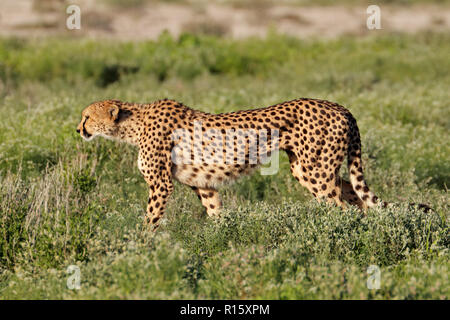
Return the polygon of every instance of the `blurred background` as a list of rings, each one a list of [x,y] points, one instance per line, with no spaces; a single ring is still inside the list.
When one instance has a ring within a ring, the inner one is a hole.
[[[340,0],[336,1],[326,0],[205,0],[79,0],[75,1],[63,0],[1,0],[0,5],[0,34],[5,35],[30,36],[67,35],[69,31],[71,36],[106,37],[125,40],[155,39],[162,31],[167,30],[175,37],[184,32],[239,38],[251,36],[263,36],[270,30],[302,38],[311,36],[332,37],[343,35],[364,35],[370,32],[366,26],[366,9],[371,3],[380,6],[382,13],[382,33],[391,32],[414,33],[420,31],[450,30],[450,9],[448,0],[386,0],[372,1]],[[67,30],[65,22],[66,13],[65,8],[71,4],[79,5],[82,15],[82,28],[74,33]]]

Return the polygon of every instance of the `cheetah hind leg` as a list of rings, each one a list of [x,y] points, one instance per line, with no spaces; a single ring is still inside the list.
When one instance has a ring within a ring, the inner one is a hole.
[[[208,215],[208,216],[213,217],[219,217],[221,206],[222,206],[220,198],[219,193],[217,190],[210,188],[205,188],[191,187],[197,195],[200,200],[201,200],[202,204],[205,208]]]
[[[367,207],[364,202],[360,199],[353,189],[352,185],[347,181],[339,177],[338,178],[338,184],[341,186],[343,198],[346,201],[351,205],[357,206],[358,208],[362,209],[366,209]]]
[[[288,156],[290,161],[291,167],[290,165],[291,172],[294,177],[300,184],[308,189],[320,203],[325,198],[327,202],[335,204],[343,209],[347,207],[343,201],[343,194],[341,186],[335,182],[336,175],[334,175],[335,178],[330,181],[326,183],[319,184],[316,177],[322,177],[323,173],[326,176],[330,176],[330,173],[323,170],[319,170],[319,168],[313,168],[313,170],[302,169],[301,163],[296,156],[292,152],[288,152]],[[303,167],[306,168],[305,164]]]

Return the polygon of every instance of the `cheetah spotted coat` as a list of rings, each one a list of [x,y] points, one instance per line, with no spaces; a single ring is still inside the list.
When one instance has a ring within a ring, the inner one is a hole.
[[[250,163],[249,158],[250,145],[254,142],[251,135],[236,136],[237,143],[225,160],[217,163],[203,159],[199,162],[194,160],[195,151],[209,148],[225,152],[228,143],[224,137],[227,130],[238,129],[245,131],[268,130],[269,138],[263,149],[269,154],[276,150],[284,150],[289,157],[291,173],[299,183],[305,187],[320,201],[327,201],[344,208],[345,202],[363,209],[382,203],[369,189],[364,179],[361,158],[361,141],[356,121],[350,112],[339,104],[323,100],[302,98],[258,109],[219,114],[211,114],[191,109],[181,103],[171,100],[162,100],[149,104],[139,104],[110,100],[93,103],[82,112],[82,119],[77,130],[86,139],[90,139],[97,135],[116,139],[130,143],[139,147],[138,166],[149,187],[149,193],[146,217],[146,222],[156,228],[160,222],[168,199],[173,190],[173,178],[189,186],[195,191],[210,216],[218,216],[221,204],[217,189],[225,183],[233,181],[244,174],[251,172],[260,163]],[[339,170],[346,156],[348,160],[349,182],[339,176]],[[214,130],[219,140],[199,139],[210,129]],[[189,147],[194,150],[187,158],[183,156],[180,146]],[[271,143],[270,133],[278,131],[278,142]],[[195,123],[201,123],[201,131],[196,131]],[[181,133],[174,140],[174,132],[181,129]],[[236,161],[240,155],[244,157],[244,163]],[[184,159],[176,164],[174,159]]]

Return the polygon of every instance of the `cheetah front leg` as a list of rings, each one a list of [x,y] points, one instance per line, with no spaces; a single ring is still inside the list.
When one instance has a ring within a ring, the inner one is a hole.
[[[165,208],[169,197],[173,191],[173,185],[171,180],[161,180],[156,183],[152,182],[149,186],[149,195],[146,214],[145,221],[148,226],[153,230],[155,230],[158,228],[160,220],[163,216],[165,212]]]
[[[220,213],[221,206],[222,206],[220,198],[219,193],[217,190],[210,188],[204,188],[192,187],[192,188],[199,198],[201,200],[202,204],[206,209],[208,216],[213,217],[218,217]]]
[[[138,160],[138,166],[146,181],[149,187],[149,194],[145,220],[146,225],[152,230],[156,230],[165,212],[165,208],[169,197],[172,193],[174,188],[173,185],[171,171],[170,153],[164,153],[159,155],[159,157],[154,156],[153,158],[145,157],[145,153],[140,152]],[[149,150],[152,154],[156,153]]]

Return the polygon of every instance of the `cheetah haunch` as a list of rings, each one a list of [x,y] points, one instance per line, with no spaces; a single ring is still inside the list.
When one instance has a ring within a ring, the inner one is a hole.
[[[283,150],[288,153],[292,175],[320,201],[324,199],[341,207],[346,208],[344,201],[363,209],[385,203],[379,200],[369,189],[363,177],[360,134],[355,119],[347,109],[333,102],[303,98],[259,109],[240,111],[215,115],[191,109],[174,100],[162,100],[148,104],[139,104],[110,100],[93,103],[82,112],[82,119],[77,128],[83,139],[90,140],[98,135],[127,142],[139,147],[138,166],[149,186],[149,193],[146,222],[154,227],[158,226],[168,199],[173,190],[173,178],[191,187],[199,197],[209,216],[218,216],[221,204],[217,188],[222,184],[233,181],[256,168],[261,161],[252,157],[252,151],[259,147],[258,154],[270,153],[276,150]],[[350,183],[339,176],[340,167],[347,155]],[[258,132],[267,132],[266,144],[257,143]],[[231,141],[226,139],[231,130],[235,134]],[[206,150],[207,157],[197,156]],[[276,133],[277,141],[272,139]]]

